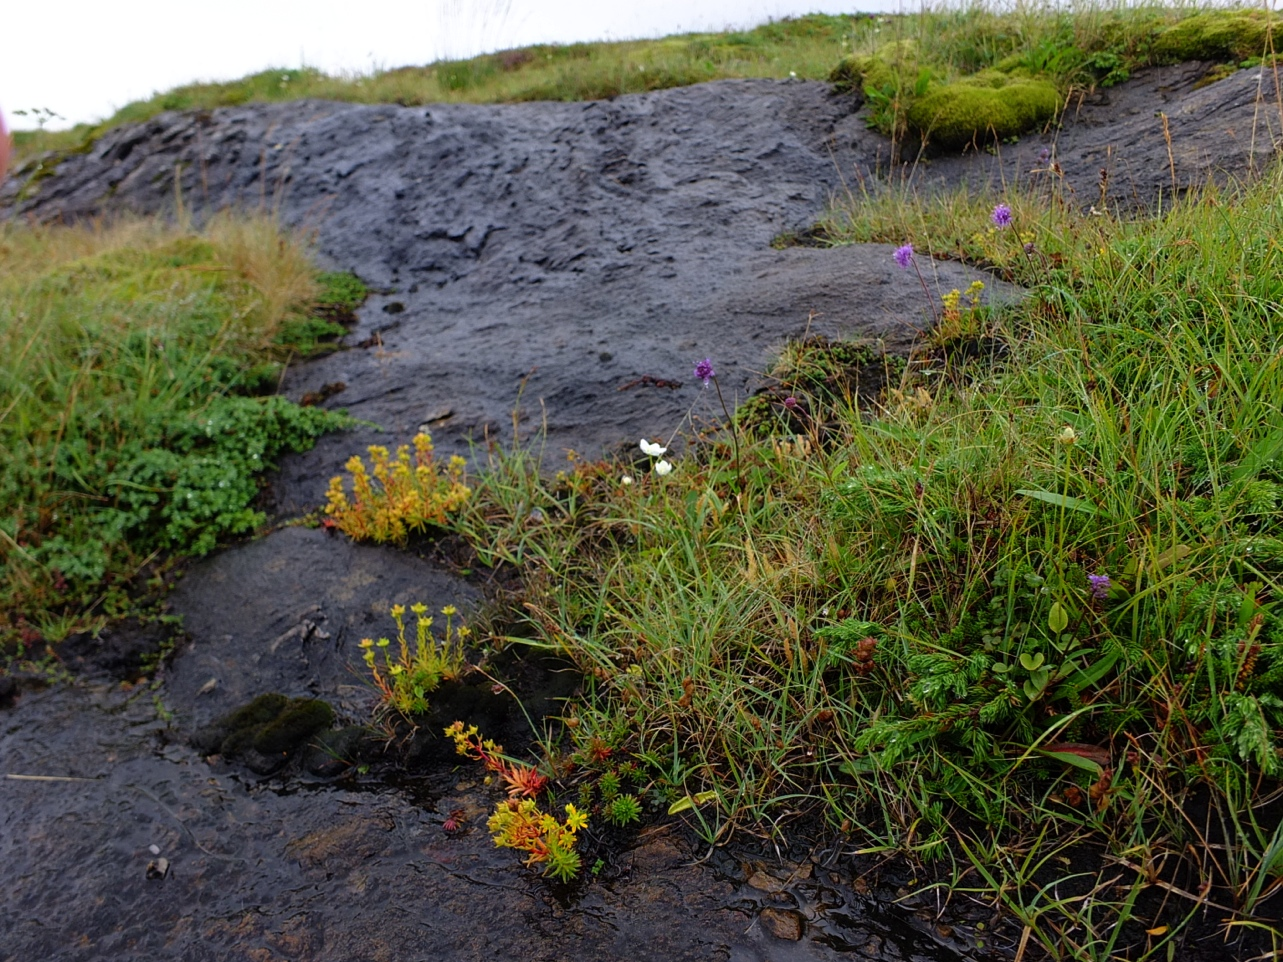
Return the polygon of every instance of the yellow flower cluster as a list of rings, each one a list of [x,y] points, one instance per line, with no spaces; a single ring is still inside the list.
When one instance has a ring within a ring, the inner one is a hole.
[[[964,336],[976,336],[980,333],[981,297],[985,284],[977,279],[971,283],[964,293],[955,288],[941,297],[943,309],[938,326],[934,332],[934,338],[939,343],[945,343]]]
[[[421,432],[413,440],[415,455],[412,463],[409,446],[399,446],[394,459],[386,447],[375,445],[368,448],[372,466],[369,470],[360,456],[354,456],[345,464],[352,477],[352,494],[349,500],[341,475],[332,478],[327,494],[326,513],[340,529],[355,539],[403,544],[411,531],[422,531],[430,525],[444,524],[447,515],[462,508],[472,493],[464,482],[465,460],[452,455],[442,473],[433,458],[433,445],[429,435]]]
[[[577,832],[588,825],[588,816],[569,803],[565,808],[566,818],[562,823],[555,816],[541,811],[533,798],[502,802],[488,821],[488,826],[498,847],[511,847],[528,853],[527,865],[544,864],[546,873],[564,881],[573,879],[581,867],[580,857],[575,848]]]
[[[391,707],[407,716],[425,713],[428,709],[427,695],[437,687],[443,679],[455,679],[461,676],[466,666],[464,645],[471,633],[466,625],[453,626],[453,617],[458,610],[451,605],[441,609],[447,620],[444,636],[440,643],[429,633],[434,619],[426,616],[427,606],[420,603],[410,606],[417,620],[413,651],[407,640],[404,619],[406,608],[402,605],[392,606],[391,614],[397,626],[398,651],[393,653],[390,639],[363,638],[359,644],[363,650],[363,658],[384,701]],[[376,651],[382,651],[382,664],[377,660]]]

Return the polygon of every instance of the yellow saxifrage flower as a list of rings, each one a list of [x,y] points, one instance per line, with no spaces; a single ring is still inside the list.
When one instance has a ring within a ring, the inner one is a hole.
[[[327,493],[326,512],[343,532],[358,540],[404,543],[410,533],[424,530],[430,525],[444,524],[447,515],[462,508],[472,493],[464,482],[465,460],[452,455],[443,471],[433,459],[433,448],[429,434],[421,433],[414,438],[415,462],[412,467],[409,446],[399,446],[394,459],[386,447],[375,445],[368,448],[373,477],[360,456],[351,457],[346,466],[351,475],[353,491],[349,499],[341,476],[332,478]]]

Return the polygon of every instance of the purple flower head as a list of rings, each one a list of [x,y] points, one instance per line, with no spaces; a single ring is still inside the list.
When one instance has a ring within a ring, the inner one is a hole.
[[[1045,165],[1050,159],[1050,149],[1044,145],[1039,152],[1038,157],[1038,163]]]
[[[1024,250],[1026,254],[1032,254],[1036,250],[1035,246],[1033,242],[1028,242],[1024,244]]]
[[[787,409],[792,410],[796,409],[798,406],[798,402],[796,398],[790,395],[784,399],[783,404]]]
[[[1093,574],[1088,576],[1092,597],[1097,600],[1105,600],[1108,596],[1111,585],[1111,581],[1108,575],[1100,574]]]
[[[1004,203],[999,203],[993,210],[991,217],[993,224],[1000,229],[1004,229],[1012,223],[1012,212],[1010,207]]]
[[[694,377],[703,380],[705,388],[707,387],[711,379],[715,377],[715,372],[710,359],[706,358],[696,364],[694,370]]]
[[[914,254],[914,249],[912,243],[908,243],[896,249],[893,255],[896,264],[903,270],[907,270],[911,265]]]

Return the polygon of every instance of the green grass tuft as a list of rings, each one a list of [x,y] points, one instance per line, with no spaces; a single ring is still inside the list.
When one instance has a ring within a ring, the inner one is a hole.
[[[713,839],[737,824],[770,822],[785,834],[789,814],[811,811],[856,834],[860,848],[904,854],[947,889],[997,902],[1056,957],[1161,959],[1195,917],[1191,907],[1161,895],[1210,883],[1210,899],[1265,932],[1283,844],[1283,611],[1283,263],[1275,238],[1283,228],[1282,173],[1255,185],[1199,191],[1156,219],[1079,215],[1046,194],[945,198],[916,212],[901,196],[900,216],[926,251],[959,243],[1032,285],[1024,303],[974,313],[948,337],[982,337],[1002,350],[923,353],[877,396],[833,389],[833,375],[798,376],[814,346],[791,348],[781,372],[795,405],[770,392],[740,436],[738,464],[726,437],[697,444],[665,478],[613,464],[585,464],[550,481],[522,454],[504,457],[480,480],[462,530],[486,557],[523,565],[529,641],[571,657],[591,680],[575,711],[574,745],[605,744],[645,766],[656,799],[698,798],[698,826]],[[846,214],[890,235],[890,202]],[[1014,224],[1000,231],[987,218],[999,198],[1013,207]],[[924,317],[951,310],[923,303]]]

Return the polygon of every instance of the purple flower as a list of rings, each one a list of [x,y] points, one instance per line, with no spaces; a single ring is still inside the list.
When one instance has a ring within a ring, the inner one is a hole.
[[[798,402],[796,398],[790,395],[784,399],[783,404],[787,409],[792,410],[798,408]]]
[[[1097,600],[1105,600],[1108,596],[1111,585],[1111,581],[1108,575],[1100,574],[1088,575],[1092,597]]]
[[[914,254],[914,249],[912,243],[908,243],[896,249],[893,255],[894,260],[902,270],[907,270],[911,265]]]
[[[1050,159],[1050,149],[1044,145],[1039,152],[1038,157],[1038,162],[1043,165],[1047,164]]]
[[[702,379],[706,388],[711,379],[715,377],[715,372],[710,359],[706,358],[696,364],[694,370],[694,377],[698,379]]]
[[[1010,225],[1012,221],[1012,212],[1010,207],[1004,203],[999,203],[993,210],[991,217],[993,224],[1000,229],[1004,229]]]

